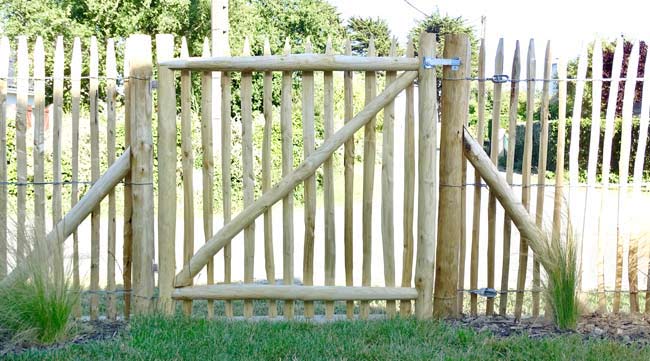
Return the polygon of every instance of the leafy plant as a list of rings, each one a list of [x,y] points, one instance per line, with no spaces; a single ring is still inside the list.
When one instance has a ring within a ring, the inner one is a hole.
[[[13,252],[12,258],[23,264],[25,275],[15,282],[4,286],[0,288],[0,328],[12,334],[15,341],[20,341],[39,344],[50,344],[62,341],[70,334],[72,310],[78,301],[79,290],[73,289],[70,277],[60,268],[63,264],[63,255],[51,245],[46,244],[45,240],[33,238],[33,232],[27,232],[32,237],[25,257]]]

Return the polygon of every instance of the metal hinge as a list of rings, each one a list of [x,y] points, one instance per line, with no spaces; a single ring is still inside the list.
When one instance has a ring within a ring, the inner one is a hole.
[[[436,66],[451,66],[451,69],[455,71],[458,70],[461,63],[460,58],[457,57],[449,59],[443,58],[428,57],[424,57],[423,62],[423,67],[426,69],[430,69]]]

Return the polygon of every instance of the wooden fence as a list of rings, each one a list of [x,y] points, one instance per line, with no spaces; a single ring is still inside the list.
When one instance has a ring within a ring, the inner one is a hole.
[[[124,293],[124,316],[129,317],[132,300],[136,311],[144,313],[157,306],[166,313],[174,312],[175,300],[181,300],[184,314],[191,314],[194,299],[208,300],[208,316],[216,316],[213,300],[225,300],[224,316],[234,316],[232,300],[244,300],[243,316],[253,317],[253,300],[269,300],[268,317],[278,316],[276,301],[283,301],[282,315],[294,318],[295,301],[304,301],[304,317],[315,316],[314,301],[325,301],[325,317],[334,317],[334,301],[346,301],[346,317],[353,318],[358,300],[360,318],[370,317],[370,301],[383,300],[387,316],[403,315],[414,313],[419,318],[455,316],[462,312],[496,314],[506,315],[539,314],[543,267],[534,253],[548,237],[545,232],[559,238],[571,224],[579,244],[583,270],[597,270],[599,311],[606,311],[606,265],[615,265],[613,312],[621,310],[623,259],[626,248],[630,311],[639,312],[639,263],[648,248],[638,224],[628,222],[635,202],[644,199],[643,178],[650,96],[644,80],[632,183],[628,183],[628,167],[619,167],[620,185],[610,183],[612,144],[619,82],[625,82],[619,164],[630,164],[634,90],[637,82],[620,80],[623,52],[621,42],[616,47],[612,79],[601,79],[601,49],[596,41],[591,78],[587,79],[587,52],[580,53],[576,79],[567,79],[565,63],[557,64],[557,74],[553,74],[551,47],[547,44],[543,78],[537,79],[534,43],[531,39],[523,75],[518,41],[508,79],[504,78],[504,41],[498,43],[493,77],[487,77],[485,45],[481,42],[477,70],[472,73],[469,40],[464,36],[447,36],[442,59],[461,59],[458,68],[445,66],[439,79],[435,66],[424,66],[424,58],[436,59],[436,36],[425,33],[419,40],[417,59],[410,43],[404,57],[397,57],[394,43],[389,57],[376,57],[372,41],[366,57],[352,56],[348,42],[345,55],[336,55],[330,42],[323,54],[314,54],[308,40],[303,54],[292,54],[289,39],[282,55],[273,55],[267,43],[262,56],[251,56],[248,40],[240,57],[213,58],[206,44],[201,57],[190,57],[184,39],[176,59],[175,36],[164,34],[155,37],[157,69],[154,83],[151,38],[135,34],[124,42],[123,72],[117,72],[116,42],[106,43],[105,74],[100,76],[98,43],[90,39],[88,74],[82,74],[82,42],[75,38],[67,70],[62,37],[56,41],[52,76],[45,76],[46,57],[42,40],[37,38],[30,58],[26,37],[18,37],[14,53],[7,38],[0,40],[0,252],[0,277],[4,285],[21,276],[20,259],[28,257],[29,231],[55,245],[61,255],[72,234],[72,275],[75,286],[88,286],[90,319],[99,318],[100,298],[106,299],[106,317],[117,318],[117,295]],[[601,183],[597,177],[600,143],[600,101],[594,101],[586,181],[580,181],[579,154],[581,101],[574,101],[572,129],[566,130],[567,83],[574,82],[574,99],[582,99],[585,81],[592,82],[593,99],[600,99],[602,82],[611,83],[602,150]],[[194,164],[191,72],[201,73],[200,121],[203,237],[195,235]],[[232,137],[234,125],[241,126],[244,209],[232,216]],[[261,170],[254,167],[253,130],[253,73],[263,73],[263,132]],[[294,169],[292,106],[294,77],[301,78],[303,158]],[[303,184],[304,225],[302,274],[295,271],[294,190]],[[265,285],[254,284],[255,251],[255,219],[263,217]],[[344,125],[335,130],[334,72],[344,72]],[[273,72],[281,72],[280,139],[273,139]],[[323,77],[323,139],[315,139],[315,77]],[[314,285],[315,242],[320,231],[324,234],[324,285]],[[516,152],[520,84],[525,82],[526,106],[522,155]],[[243,230],[243,275],[233,274],[231,242]],[[365,84],[365,108],[354,114],[353,76],[361,71]],[[272,228],[282,228],[282,285],[276,285],[275,248]],[[182,181],[182,243],[177,238],[177,159],[180,153]],[[271,146],[280,143],[282,152],[282,180],[272,185]],[[231,79],[240,72],[240,122],[233,122]],[[324,229],[316,229],[318,194],[315,172],[322,167]],[[403,169],[396,169],[394,155],[397,122],[403,122]],[[556,150],[549,147],[549,106],[558,103]],[[381,238],[383,279],[372,272],[373,239]],[[80,242],[90,242],[90,282],[82,280]],[[363,160],[361,205],[354,201],[355,158]],[[377,150],[381,150],[381,207],[373,202]],[[506,137],[500,137],[503,87],[510,85]],[[481,303],[474,292],[465,305],[465,291],[483,288],[496,289],[500,296]],[[543,171],[555,150],[555,185],[546,184],[546,172],[539,171],[533,184],[533,164]],[[338,189],[332,155],[343,146],[343,189]],[[607,257],[612,213],[616,218],[616,262]],[[470,88],[477,88],[477,124],[468,124]],[[52,82],[52,121],[46,131],[46,82]],[[344,224],[336,224],[335,197],[338,191],[344,197]],[[637,42],[627,63],[627,74],[637,74],[639,47]],[[215,193],[221,191],[223,226],[215,226]],[[565,134],[570,134],[568,182],[564,180]],[[28,166],[28,119],[32,118],[33,162]],[[221,124],[213,124],[212,101],[221,101]],[[403,119],[396,117],[396,96],[405,91]],[[487,85],[493,82],[491,118],[486,121]],[[90,215],[90,237],[79,237],[78,227]],[[282,201],[282,223],[273,223],[272,206]],[[354,260],[361,256],[361,284],[354,284]],[[69,114],[64,114],[64,81],[70,81]],[[213,72],[220,72],[221,95],[212,94]],[[15,83],[15,118],[8,117],[10,92]],[[355,149],[354,135],[363,127],[363,153]],[[102,229],[101,200],[108,196],[106,229]],[[262,172],[262,196],[255,197],[255,173]],[[376,114],[382,111],[381,148],[377,144]],[[198,272],[207,272],[206,285],[192,285]],[[346,280],[336,278],[335,267],[343,261]],[[489,155],[484,151],[486,122],[490,126]],[[89,160],[89,179],[80,178],[82,164]],[[611,210],[610,188],[616,191],[616,213]],[[106,269],[105,289],[100,288],[100,266]],[[595,260],[581,256],[594,247],[598,248]],[[343,250],[338,245],[336,230],[343,227]],[[177,269],[176,248],[182,249],[182,269]],[[377,77],[383,77],[385,88],[377,95]],[[122,275],[122,290],[117,290],[116,267]],[[524,294],[532,295],[530,312],[525,308]],[[9,140],[14,143],[16,158],[6,151]],[[533,139],[539,139],[537,157],[533,160]],[[352,253],[356,242],[362,243],[362,255]],[[362,207],[361,220],[353,217],[353,208]],[[401,282],[396,281],[397,261],[401,261]],[[62,158],[64,147],[71,147],[70,160]],[[394,204],[397,192],[403,193],[403,205]],[[15,124],[15,140],[8,138],[10,124]],[[223,268],[223,280],[215,279],[216,267]],[[122,156],[117,134],[124,129]],[[195,238],[206,241],[200,249],[194,250]],[[213,143],[215,129],[221,137],[217,149]],[[521,158],[521,181],[514,165]],[[216,190],[216,173],[220,173],[221,190]],[[403,247],[402,257],[395,256],[395,246]],[[15,73],[9,72],[10,58],[15,60]],[[158,130],[155,144],[151,133],[154,123]],[[596,228],[595,242],[585,236]],[[394,189],[398,175],[404,189]],[[70,174],[62,172],[65,163],[70,162]],[[122,92],[124,107],[119,107],[118,92]],[[117,199],[123,200],[123,210],[117,211]],[[500,156],[506,158],[501,171],[498,167]],[[295,276],[302,276],[302,285],[294,284]],[[156,97],[155,123],[151,105]],[[180,146],[176,143],[180,117]],[[481,207],[487,192],[487,210]],[[31,117],[28,104],[33,93]],[[372,228],[379,221],[379,235]],[[402,235],[394,229],[401,222]],[[63,273],[63,263],[54,268]],[[158,177],[154,194],[154,172]]]

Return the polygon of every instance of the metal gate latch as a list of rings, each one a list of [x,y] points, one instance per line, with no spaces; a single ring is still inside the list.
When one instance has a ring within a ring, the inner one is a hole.
[[[449,59],[443,58],[428,57],[424,57],[423,62],[423,67],[426,69],[430,69],[436,66],[451,66],[451,69],[455,71],[458,70],[461,63],[460,58],[457,57]]]

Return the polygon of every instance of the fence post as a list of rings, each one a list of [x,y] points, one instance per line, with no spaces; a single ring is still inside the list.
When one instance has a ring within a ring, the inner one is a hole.
[[[161,311],[166,314],[173,314],[173,303],[171,296],[175,271],[176,196],[176,165],[177,159],[176,136],[177,132],[176,121],[176,93],[174,72],[164,67],[159,66],[158,71],[159,84],[158,89],[158,159],[159,171],[158,184],[158,238],[159,260],[159,276],[158,280],[160,295],[159,303]],[[174,36],[170,34],[157,34],[156,39],[157,58],[159,62],[173,58],[174,48]]]
[[[130,73],[131,93],[131,151],[132,203],[132,237],[135,256],[134,261],[134,271],[139,275],[134,283],[135,309],[138,314],[148,313],[151,309],[154,286],[153,268],[154,248],[153,195],[153,157],[151,91],[152,64],[151,41],[150,35],[131,35],[131,49],[140,49],[131,53]]]
[[[418,294],[415,304],[415,314],[418,319],[427,319],[432,317],[433,274],[435,243],[436,192],[435,187],[437,186],[436,163],[437,123],[438,119],[436,94],[437,90],[435,68],[426,69],[422,65],[418,71],[418,106],[419,110],[418,173],[418,209],[417,232],[417,252],[415,276],[415,284]],[[419,56],[422,64],[425,57],[434,57],[436,44],[435,34],[423,32],[420,36],[419,43]]]
[[[434,316],[439,317],[458,317],[457,296],[458,274],[458,251],[461,234],[461,197],[463,152],[462,147],[463,127],[468,117],[469,89],[469,82],[464,80],[444,80],[442,84],[441,113],[440,174],[439,199],[438,238],[436,257],[436,274],[434,296]],[[449,34],[445,38],[444,58],[460,58],[461,66],[456,70],[446,66],[443,70],[443,78],[463,79],[469,75],[469,66],[471,57],[468,36],[461,34]]]

